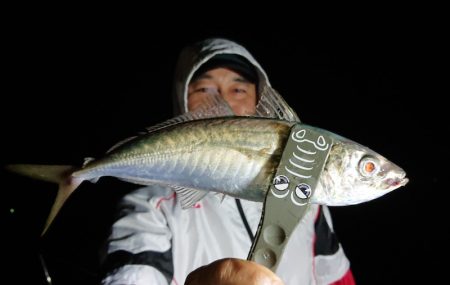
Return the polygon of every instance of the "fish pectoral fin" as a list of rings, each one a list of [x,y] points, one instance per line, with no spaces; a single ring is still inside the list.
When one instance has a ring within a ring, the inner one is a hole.
[[[181,206],[184,209],[190,208],[194,206],[197,202],[203,199],[208,193],[208,192],[195,189],[188,188],[177,186],[171,186],[177,194],[178,195],[179,195]]]

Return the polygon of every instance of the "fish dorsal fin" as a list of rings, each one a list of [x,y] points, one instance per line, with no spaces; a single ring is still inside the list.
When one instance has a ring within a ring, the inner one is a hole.
[[[83,169],[86,165],[95,160],[95,158],[91,157],[85,157],[82,165],[82,167]]]
[[[138,136],[131,136],[133,137],[129,137],[121,141],[120,141],[114,145],[109,149],[108,149],[106,153],[108,154],[109,153],[120,146],[137,137]]]
[[[146,128],[144,132],[139,132],[138,135],[141,135],[155,131],[159,129],[163,128],[180,123],[188,121],[206,118],[232,116],[234,114],[231,108],[225,100],[216,92],[215,93],[209,94],[202,99],[203,101],[202,107],[194,111],[185,113],[165,121],[152,126]],[[106,153],[109,153],[124,144],[136,138],[138,136],[133,136],[125,139],[117,143],[110,148]],[[89,161],[85,161],[84,165]]]
[[[292,122],[300,122],[299,118],[295,111],[290,107],[276,90],[268,86],[265,86],[261,93],[259,101],[256,107],[256,115],[262,117],[275,118]]]
[[[216,92],[211,94],[207,94],[203,99],[202,107],[194,111],[188,112],[153,126],[146,128],[147,132],[151,132],[168,126],[173,125],[184,122],[201,119],[207,118],[218,117],[233,116],[234,114],[231,108],[225,100]]]
[[[184,209],[190,208],[194,206],[197,202],[203,199],[208,193],[208,192],[195,189],[193,189],[177,186],[171,186],[180,198],[181,207]]]

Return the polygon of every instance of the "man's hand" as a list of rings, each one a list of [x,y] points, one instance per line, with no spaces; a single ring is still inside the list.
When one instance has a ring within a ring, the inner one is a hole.
[[[230,258],[224,258],[226,259],[221,259],[192,271],[188,276],[184,285],[206,285],[210,284],[219,285],[233,285],[237,284],[256,285],[282,285],[284,284],[279,277],[267,268],[254,262],[245,260]]]

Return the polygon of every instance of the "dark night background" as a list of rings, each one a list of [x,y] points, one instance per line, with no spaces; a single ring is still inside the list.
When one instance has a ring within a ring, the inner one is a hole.
[[[376,200],[353,206],[331,208],[337,234],[351,263],[357,284],[385,284],[432,283],[443,275],[445,262],[437,260],[448,258],[448,226],[445,202],[444,164],[449,158],[448,144],[443,136],[448,135],[448,127],[444,127],[444,105],[438,98],[449,93],[431,89],[442,77],[432,63],[440,58],[432,36],[404,31],[402,27],[379,31],[321,34],[310,37],[303,34],[301,29],[279,29],[273,32],[216,27],[198,28],[184,28],[165,33],[99,25],[91,28],[63,27],[49,22],[49,26],[27,25],[16,32],[7,33],[3,46],[8,51],[4,55],[3,89],[1,109],[2,148],[1,163],[79,164],[84,157],[100,155],[118,140],[171,117],[171,81],[177,55],[184,45],[209,36],[222,36],[238,41],[250,51],[266,70],[273,85],[298,113],[303,122],[326,129],[366,145],[404,168],[410,179],[409,184]],[[54,284],[94,284],[98,274],[98,250],[107,234],[117,200],[136,186],[104,177],[96,184],[84,184],[68,201],[46,236],[40,240],[39,235],[56,192],[54,185],[30,180],[2,172],[1,217],[3,246],[6,251],[3,268],[11,282],[4,284],[45,284],[39,254],[45,259]]]

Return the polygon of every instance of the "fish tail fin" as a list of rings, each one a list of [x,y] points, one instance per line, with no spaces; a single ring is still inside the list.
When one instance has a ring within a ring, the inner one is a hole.
[[[72,177],[71,174],[78,169],[77,167],[68,165],[46,165],[24,164],[13,164],[5,166],[5,169],[14,173],[26,176],[31,178],[54,183],[58,184],[58,192],[45,224],[44,229],[40,236],[44,235],[58,213],[67,199],[77,188],[83,180],[81,179]]]
[[[55,200],[53,204],[41,235],[42,236],[44,235],[64,204],[68,197],[76,190],[83,180],[75,178],[70,178],[70,177],[66,180],[64,180],[59,183],[58,191]]]
[[[35,179],[54,183],[59,184],[66,179],[74,171],[78,169],[77,167],[69,165],[48,165],[26,164],[11,164],[5,166],[5,169],[11,172],[25,176]]]

